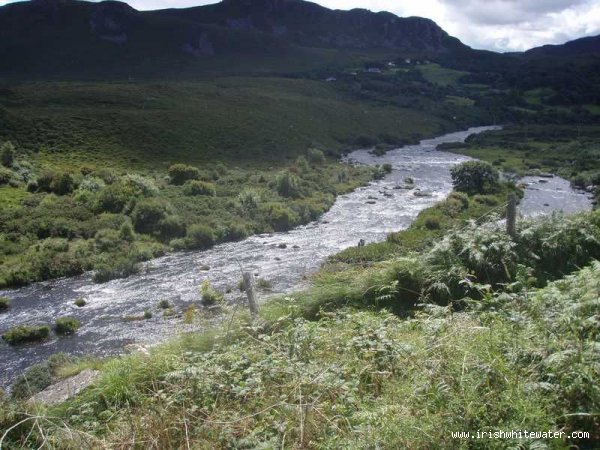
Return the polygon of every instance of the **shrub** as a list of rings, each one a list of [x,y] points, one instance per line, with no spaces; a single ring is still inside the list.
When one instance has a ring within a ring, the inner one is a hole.
[[[238,194],[237,199],[237,203],[240,209],[244,212],[249,213],[253,213],[259,206],[261,201],[260,196],[256,191],[246,189]]]
[[[144,312],[144,316],[142,317],[147,320],[152,318],[153,316],[152,312],[148,310],[145,310]]]
[[[137,196],[150,197],[159,193],[158,189],[152,180],[148,178],[135,174],[126,174],[120,181],[121,184],[127,187]]]
[[[27,325],[19,325],[11,328],[1,336],[9,345],[15,345],[32,342],[41,341],[48,338],[50,331],[50,327],[46,325],[31,326]]]
[[[195,167],[183,164],[174,164],[168,170],[169,175],[171,184],[178,185],[182,185],[188,180],[196,180],[200,178],[200,171]]]
[[[176,216],[168,216],[160,221],[158,225],[158,232],[160,236],[163,240],[169,240],[180,237],[184,236],[186,231],[185,225],[182,220],[182,219]]]
[[[387,173],[391,173],[393,168],[391,164],[390,163],[386,163],[382,165],[382,167],[383,171]]]
[[[441,228],[440,220],[436,217],[427,217],[425,221],[425,227],[430,230],[436,230]]]
[[[15,152],[14,145],[10,142],[5,142],[0,148],[0,161],[3,166],[8,167],[12,167],[14,162]]]
[[[105,252],[113,250],[118,247],[121,243],[120,237],[120,233],[116,230],[110,229],[100,229],[96,234],[94,238],[94,246],[98,252]]]
[[[56,334],[61,335],[69,335],[74,334],[77,329],[80,328],[81,324],[78,320],[72,317],[63,317],[56,319],[54,327]]]
[[[204,306],[213,306],[217,304],[222,302],[224,299],[222,294],[212,288],[208,280],[205,280],[202,284],[200,289],[201,299],[201,304]]]
[[[269,281],[265,279],[261,278],[258,278],[256,283],[257,287],[261,289],[268,290],[272,288],[272,283]]]
[[[323,151],[320,150],[315,148],[310,148],[307,154],[308,160],[311,164],[318,165],[324,164],[325,160],[325,156],[323,152]]]
[[[167,217],[169,206],[163,201],[153,198],[141,200],[137,203],[131,215],[134,226],[136,231],[142,233],[152,233],[157,230],[160,222]]]
[[[44,363],[40,364],[36,364],[30,367],[22,374],[16,378],[11,387],[11,394],[14,399],[21,400],[25,400],[42,391],[53,383],[53,375],[48,363]]]
[[[262,210],[266,213],[268,222],[273,227],[275,231],[286,231],[290,229],[298,223],[299,219],[298,215],[296,213],[280,203],[268,203],[263,206]]]
[[[50,191],[55,193],[59,195],[65,195],[69,194],[74,191],[75,183],[73,177],[70,173],[66,172],[61,172],[54,175],[50,184]]]
[[[299,156],[296,160],[296,166],[300,173],[305,173],[309,171],[310,167],[307,160],[304,156]]]
[[[127,277],[134,274],[139,273],[139,266],[134,258],[128,256],[117,259],[112,265],[105,262],[98,263],[94,267],[93,281],[97,283],[103,283],[114,279]]]
[[[238,241],[243,239],[248,236],[248,231],[244,225],[236,223],[233,223],[228,225],[223,231],[222,237],[224,241]]]
[[[126,222],[123,222],[119,229],[119,238],[124,241],[128,242],[132,242],[135,238],[135,234],[132,225],[129,221],[124,221]]]
[[[187,180],[184,186],[184,194],[188,196],[197,196],[201,195],[210,196],[216,196],[216,190],[214,184],[198,180]]]
[[[132,175],[128,175],[121,179],[116,181],[99,191],[95,207],[97,210],[110,212],[119,213],[126,209],[130,210],[136,203],[139,198],[144,197],[153,197],[158,191],[151,181],[144,178]]]
[[[277,175],[275,184],[278,194],[283,197],[290,198],[290,197],[294,198],[299,197],[299,179],[294,175],[287,171],[283,171]]]
[[[468,161],[451,168],[451,174],[454,187],[457,191],[461,191],[470,194],[487,194],[496,192],[499,186],[498,182],[499,178],[498,172],[489,163],[478,161]]]
[[[76,299],[74,303],[77,307],[82,307],[86,305],[87,303],[85,299],[81,298],[77,299]]]
[[[206,249],[211,247],[214,245],[215,239],[213,230],[209,227],[205,225],[199,224],[194,224],[188,227],[186,235],[186,243],[188,248],[193,249]]]
[[[167,299],[163,299],[159,301],[158,305],[157,305],[159,309],[168,309],[171,307],[170,303]]]
[[[97,192],[104,188],[106,185],[102,179],[94,177],[85,177],[81,182],[78,187],[78,191],[85,191],[93,193]]]
[[[0,297],[0,312],[2,312],[7,311],[10,307],[11,303],[10,300],[6,297]]]
[[[10,170],[6,168],[2,167],[0,167],[0,185],[12,183],[10,182],[13,181],[14,173]]]

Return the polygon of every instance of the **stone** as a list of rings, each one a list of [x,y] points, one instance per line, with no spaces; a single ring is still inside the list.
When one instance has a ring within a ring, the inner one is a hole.
[[[100,373],[99,371],[90,369],[85,369],[77,375],[70,377],[48,387],[47,388],[31,397],[28,401],[30,403],[42,403],[51,405],[61,403],[73,397],[86,388],[93,384]]]

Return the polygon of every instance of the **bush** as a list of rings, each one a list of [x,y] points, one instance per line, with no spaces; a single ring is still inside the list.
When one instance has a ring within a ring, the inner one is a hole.
[[[129,242],[133,242],[135,238],[135,234],[132,225],[129,221],[124,221],[126,222],[123,222],[119,229],[119,238],[124,241]]]
[[[0,161],[2,165],[9,168],[13,166],[15,154],[15,150],[14,145],[10,142],[5,142],[0,148]]]
[[[305,173],[309,171],[310,167],[307,160],[304,156],[299,156],[296,160],[295,164],[297,168],[300,173]]]
[[[6,168],[2,167],[0,167],[0,185],[7,184],[11,183],[14,179],[14,173],[10,170]]]
[[[181,164],[174,164],[167,170],[169,175],[171,184],[177,185],[181,185],[190,180],[196,180],[200,178],[200,171],[195,167],[187,165]]]
[[[200,289],[201,299],[201,304],[204,306],[213,306],[217,304],[222,302],[224,298],[222,294],[212,288],[208,280],[205,280],[202,284]]]
[[[106,252],[111,251],[117,248],[121,243],[120,237],[120,233],[116,230],[110,229],[101,229],[95,234],[94,241],[94,246],[98,252]]]
[[[134,206],[139,198],[153,197],[158,191],[152,181],[135,175],[128,175],[117,181],[116,179],[112,184],[100,190],[98,194],[95,207],[97,210],[116,213],[120,213],[126,209],[129,210]]]
[[[80,328],[81,324],[78,320],[72,317],[63,317],[56,319],[54,327],[56,334],[63,335],[69,335],[74,334],[77,329]]]
[[[257,209],[261,202],[260,195],[255,191],[246,189],[238,194],[237,198],[237,202],[238,206],[243,212],[252,214]]]
[[[295,198],[300,196],[299,188],[299,179],[294,175],[287,171],[283,171],[277,175],[275,184],[278,194],[283,197],[290,198]]]
[[[222,234],[222,239],[225,241],[238,241],[244,239],[248,236],[248,231],[244,225],[236,223],[231,224],[227,225]]]
[[[2,312],[7,311],[10,307],[11,303],[10,300],[6,297],[0,297],[0,312]]]
[[[193,249],[206,249],[211,247],[214,245],[215,239],[213,230],[209,227],[205,225],[199,224],[194,224],[188,227],[186,235],[186,243],[188,248]]]
[[[157,306],[160,309],[168,309],[171,307],[170,303],[167,299],[164,299],[160,300]]]
[[[310,148],[307,154],[308,160],[311,164],[315,165],[319,165],[324,164],[325,160],[325,156],[323,152],[323,151],[320,150],[315,148]]]
[[[427,217],[425,221],[425,227],[429,230],[436,230],[441,228],[440,220],[436,217]]]
[[[487,194],[497,192],[499,185],[498,181],[499,177],[498,172],[489,163],[478,161],[469,161],[451,168],[451,174],[454,187],[457,191],[461,191],[470,194]]]
[[[161,238],[165,241],[184,236],[186,231],[185,225],[182,220],[182,219],[176,216],[168,216],[160,221],[158,225],[158,232]]]
[[[290,229],[299,222],[299,218],[296,213],[280,203],[267,203],[262,207],[262,211],[266,214],[268,222],[273,227],[275,231],[286,231]]]
[[[9,345],[15,345],[32,342],[41,341],[48,338],[50,331],[50,327],[46,325],[37,326],[21,325],[11,328],[2,335],[2,339],[6,341]]]
[[[53,175],[52,180],[50,184],[50,191],[55,193],[59,195],[66,195],[72,193],[75,187],[75,182],[72,175],[67,172],[61,172]]]
[[[387,173],[391,173],[393,168],[391,164],[390,163],[386,163],[382,165],[382,167],[383,171]]]
[[[99,263],[94,266],[94,270],[93,281],[97,283],[102,283],[119,278],[125,278],[131,275],[139,273],[139,266],[134,258],[127,256],[116,260],[113,265],[106,263]]]
[[[166,218],[169,210],[169,205],[158,199],[151,198],[140,200],[135,207],[131,215],[134,226],[137,232],[150,234],[158,230],[159,225],[162,220]]]
[[[74,303],[77,307],[82,307],[86,305],[87,303],[85,299],[81,298],[77,299],[76,299]]]
[[[184,186],[184,194],[188,196],[197,196],[201,195],[210,196],[216,196],[216,190],[214,184],[198,180],[188,180]]]
[[[17,377],[11,387],[11,394],[14,399],[21,400],[25,400],[42,391],[53,383],[53,375],[47,363],[40,364],[36,364],[27,369],[23,374]]]

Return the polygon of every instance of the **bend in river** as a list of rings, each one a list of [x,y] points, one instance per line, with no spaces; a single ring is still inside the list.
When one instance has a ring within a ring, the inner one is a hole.
[[[237,286],[240,276],[240,265],[273,284],[272,293],[287,292],[302,287],[306,276],[318,269],[326,257],[357,243],[361,239],[371,242],[384,240],[389,232],[406,228],[422,210],[444,198],[452,190],[450,168],[469,157],[435,150],[438,144],[449,142],[463,142],[469,135],[489,130],[495,127],[479,127],[423,141],[419,144],[394,150],[381,157],[374,156],[366,150],[354,151],[346,160],[369,165],[390,163],[394,170],[383,179],[338,198],[332,208],[317,221],[285,233],[257,235],[240,242],[221,244],[208,251],[171,254],[148,263],[142,274],[102,284],[93,284],[90,273],[79,277],[39,283],[20,289],[0,292],[12,299],[12,310],[0,316],[0,328],[5,329],[20,324],[48,323],[61,316],[75,316],[83,325],[74,336],[50,340],[41,344],[19,347],[0,344],[0,385],[6,385],[28,366],[46,359],[53,353],[107,355],[121,352],[124,345],[131,343],[150,344],[158,343],[193,327],[182,323],[181,317],[164,318],[159,314],[148,320],[125,322],[123,316],[138,316],[146,310],[156,311],[158,300],[166,299],[180,312],[199,300],[199,286],[207,278],[218,291],[231,290],[230,301],[240,295]],[[523,205],[551,205],[541,209],[551,210],[575,204],[578,209],[590,208],[590,201],[561,183],[565,180],[554,178],[544,189],[527,191]],[[415,189],[397,189],[409,176],[415,181]],[[84,298],[88,304],[82,308],[75,307],[74,300]],[[201,266],[208,266],[210,270],[202,271]],[[418,189],[423,195],[414,195]]]

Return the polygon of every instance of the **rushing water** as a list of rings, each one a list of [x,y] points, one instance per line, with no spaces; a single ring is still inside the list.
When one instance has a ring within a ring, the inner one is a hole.
[[[173,254],[148,262],[142,274],[102,284],[93,284],[90,273],[73,278],[50,281],[0,293],[12,299],[12,308],[0,317],[0,331],[19,324],[52,323],[56,317],[75,316],[83,325],[73,337],[51,339],[41,344],[13,347],[0,342],[0,385],[6,385],[27,367],[57,352],[102,355],[118,353],[128,343],[155,344],[192,327],[184,324],[180,316],[165,318],[157,309],[158,300],[167,299],[179,313],[199,299],[199,286],[207,278],[218,291],[232,290],[229,299],[241,296],[237,288],[241,267],[272,283],[271,294],[285,292],[302,287],[307,275],[316,270],[328,256],[357,243],[361,239],[372,242],[384,240],[389,232],[408,227],[420,211],[445,197],[451,189],[450,167],[470,158],[434,149],[441,143],[462,141],[471,134],[488,130],[494,127],[480,127],[423,141],[419,144],[391,151],[382,157],[375,157],[365,150],[355,151],[346,159],[363,164],[392,164],[394,170],[383,179],[338,198],[333,206],[320,220],[284,233],[257,235],[240,242],[219,245],[210,250]],[[524,201],[524,210],[539,204],[539,193],[544,193],[542,204],[548,204],[547,210],[576,205],[572,199],[580,196],[566,186],[550,184],[562,182],[555,177],[541,190],[529,190]],[[140,316],[146,310],[152,310],[154,317],[146,320],[124,321],[124,316]],[[414,178],[415,189],[398,189],[407,177]],[[577,209],[589,208],[589,199],[582,195]],[[82,308],[75,307],[74,300],[84,298],[88,304]],[[565,197],[556,196],[558,188]]]

